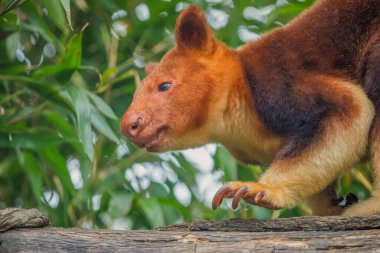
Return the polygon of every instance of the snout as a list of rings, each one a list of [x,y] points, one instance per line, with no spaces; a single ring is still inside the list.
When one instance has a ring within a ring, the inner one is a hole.
[[[143,130],[144,128],[144,118],[140,115],[136,113],[131,112],[133,113],[126,112],[123,117],[122,119],[121,126],[120,126],[122,134],[126,136],[132,140],[132,141],[136,139]]]
[[[156,121],[153,121],[150,117],[146,117],[146,115],[130,111],[127,111],[124,115],[122,119],[120,128],[122,133],[126,136],[137,146],[141,148],[145,148],[151,152],[159,152],[165,145],[165,136],[168,131],[169,126],[165,124],[161,124]]]

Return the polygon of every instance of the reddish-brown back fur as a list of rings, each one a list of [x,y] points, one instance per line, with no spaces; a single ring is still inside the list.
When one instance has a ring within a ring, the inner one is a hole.
[[[253,94],[256,110],[265,123],[267,127],[277,133],[290,136],[297,139],[289,153],[302,149],[315,137],[320,122],[336,109],[336,105],[350,106],[349,98],[342,102],[336,101],[335,91],[329,91],[330,87],[325,87],[314,80],[315,76],[321,75],[337,77],[353,81],[363,86],[367,92],[372,92],[369,96],[374,103],[380,96],[380,82],[365,81],[363,77],[368,75],[368,60],[371,56],[363,57],[373,43],[373,38],[380,30],[380,2],[375,0],[341,0],[337,1],[325,0],[319,3],[288,25],[266,35],[258,42],[247,44],[239,53],[245,66],[245,72]],[[380,71],[372,74],[378,78]]]

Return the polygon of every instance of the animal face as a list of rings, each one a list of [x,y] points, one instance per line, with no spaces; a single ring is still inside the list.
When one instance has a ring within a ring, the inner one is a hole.
[[[176,40],[177,46],[173,49],[156,65],[148,65],[147,70],[148,74],[136,91],[132,103],[122,118],[121,131],[137,146],[152,152],[161,152],[169,150],[175,150],[198,146],[215,140],[215,129],[218,128],[216,119],[218,111],[217,106],[223,99],[226,89],[222,88],[225,73],[226,69],[226,56],[228,49],[222,44],[215,40],[203,14],[197,7],[191,6],[181,14],[177,21],[176,30]],[[214,110],[209,110],[211,105]]]

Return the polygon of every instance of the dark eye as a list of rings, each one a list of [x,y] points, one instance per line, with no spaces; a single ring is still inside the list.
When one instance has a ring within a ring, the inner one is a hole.
[[[169,83],[162,83],[159,87],[159,92],[164,92],[168,90],[171,86],[171,84]]]

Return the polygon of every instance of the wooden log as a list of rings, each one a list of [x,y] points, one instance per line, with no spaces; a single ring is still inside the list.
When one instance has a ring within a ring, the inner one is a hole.
[[[349,252],[380,252],[380,216],[360,217],[303,217],[286,219],[266,220],[250,220],[238,219],[226,220],[198,221],[161,228],[151,231],[130,231],[70,229],[48,227],[31,229],[30,227],[47,226],[48,218],[36,210],[14,209],[0,210],[0,253],[7,252],[120,252],[256,252],[314,252],[318,251]],[[19,229],[24,226],[29,228]]]
[[[48,217],[40,212],[39,210],[35,209],[8,208],[6,209],[0,210],[0,233],[9,230],[17,228],[32,228],[48,226],[49,225],[49,221]]]
[[[207,221],[201,220],[190,223],[181,224],[158,228],[158,230],[165,231],[212,231],[235,232],[267,232],[271,231],[274,232],[297,231],[332,231],[353,230],[357,230],[380,229],[380,215],[375,216],[361,217],[336,216],[321,217],[314,216],[306,217],[298,217],[282,219],[265,220],[243,219],[217,220],[211,220]]]
[[[314,252],[318,251],[349,252],[380,252],[380,230],[321,231],[262,232],[232,232],[198,231],[183,232],[173,231],[121,231],[48,228],[35,229],[17,229],[0,234],[0,252],[55,252],[171,252],[281,252]]]

